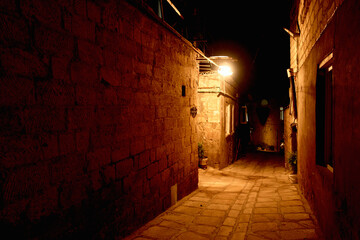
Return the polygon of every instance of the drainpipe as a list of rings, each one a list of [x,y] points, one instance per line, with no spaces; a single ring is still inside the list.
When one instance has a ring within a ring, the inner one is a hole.
[[[292,70],[294,69],[290,68],[288,69],[287,70],[287,75],[290,81],[290,86],[292,90],[293,100],[294,117],[296,120],[297,118],[297,105],[296,94],[295,83],[295,79],[296,73]]]

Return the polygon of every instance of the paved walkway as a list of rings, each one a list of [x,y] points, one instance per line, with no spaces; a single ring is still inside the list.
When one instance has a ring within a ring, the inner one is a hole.
[[[287,174],[283,166],[283,157],[268,153],[251,154],[222,170],[217,170],[210,168],[203,170],[199,169],[199,188],[191,194],[180,201],[165,212],[138,230],[126,239],[182,239],[186,240],[199,239],[234,239],[238,240],[277,239],[321,239],[321,234],[314,217],[306,201],[300,193],[297,184],[290,184]]]

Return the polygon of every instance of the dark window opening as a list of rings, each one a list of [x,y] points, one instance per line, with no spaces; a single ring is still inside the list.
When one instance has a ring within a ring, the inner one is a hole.
[[[246,106],[242,106],[240,112],[240,123],[243,124],[247,124],[248,122],[248,115],[247,108]]]
[[[333,171],[333,156],[332,152],[333,148],[333,73],[332,75],[333,68],[331,64],[332,54],[331,54],[320,64],[317,75],[316,86],[316,164],[326,167],[331,171]]]

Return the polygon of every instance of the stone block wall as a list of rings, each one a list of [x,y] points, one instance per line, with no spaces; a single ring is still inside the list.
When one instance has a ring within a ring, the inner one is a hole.
[[[290,38],[290,67],[294,69],[295,73],[303,65],[310,52],[332,18],[335,12],[344,0],[295,0],[291,13],[291,19],[290,30],[295,33],[300,33],[300,38]]]
[[[259,116],[259,112],[258,110],[262,108],[259,103],[252,103],[248,105],[249,121],[250,125],[253,129],[251,136],[251,144],[256,147],[261,146],[265,151],[269,151],[280,152],[280,142],[283,136],[284,131],[283,130],[283,123],[280,119],[280,106],[277,105],[274,100],[270,100],[269,106],[263,107],[269,110],[269,114],[264,125],[261,122]]]
[[[112,238],[123,235],[171,206],[171,186],[177,184],[177,198],[182,198],[198,187],[196,119],[190,116],[190,109],[196,102],[198,71],[195,52],[189,43],[159,21],[136,1],[114,1],[80,0],[74,1],[13,0],[0,2],[0,83],[0,228],[3,233],[10,232],[14,238]],[[182,97],[182,86],[185,86],[186,95]]]
[[[236,100],[237,88],[236,81],[231,77],[223,77],[217,72],[211,72],[200,75],[199,81],[198,112],[199,112],[197,124],[199,140],[198,141],[203,144],[206,156],[208,157],[208,165],[213,167],[222,169],[230,164],[235,158],[235,150],[234,135],[235,127],[238,123],[238,105]],[[233,128],[230,134],[226,134],[226,122],[228,117],[225,110],[227,105],[233,106],[233,116],[231,116]]]
[[[360,239],[360,209],[359,205],[360,195],[358,190],[360,181],[358,171],[360,162],[356,156],[360,147],[358,125],[360,117],[358,109],[359,98],[358,94],[360,90],[359,81],[359,63],[358,58],[360,51],[358,44],[360,40],[360,5],[359,1],[353,0],[333,1],[305,1],[308,10],[302,10],[302,1],[296,1],[294,6],[292,28],[296,28],[295,22],[299,22],[301,32],[299,38],[291,39],[291,43],[296,41],[296,52],[293,44],[291,51],[291,67],[297,70],[296,77],[296,87],[298,111],[298,172],[300,186],[308,200],[320,223],[326,239]],[[332,147],[331,154],[333,161],[333,171],[316,164],[316,90],[317,76],[319,65],[331,52],[333,54],[332,65],[332,98],[333,102],[332,111]],[[298,59],[298,65],[295,64],[294,59]]]

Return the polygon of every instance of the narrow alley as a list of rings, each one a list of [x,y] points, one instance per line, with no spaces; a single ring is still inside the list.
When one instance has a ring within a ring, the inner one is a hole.
[[[146,224],[131,235],[126,239],[235,239],[239,240],[244,239],[250,240],[261,239],[322,239],[317,222],[306,200],[301,194],[296,184],[290,184],[281,156],[273,153],[252,153],[221,170],[210,168],[203,170],[199,170],[199,189],[183,199],[153,220]]]
[[[46,240],[51,239],[129,239],[245,239],[301,239],[360,240],[360,110],[360,0],[221,1],[184,0],[0,0],[0,230],[2,239]]]

